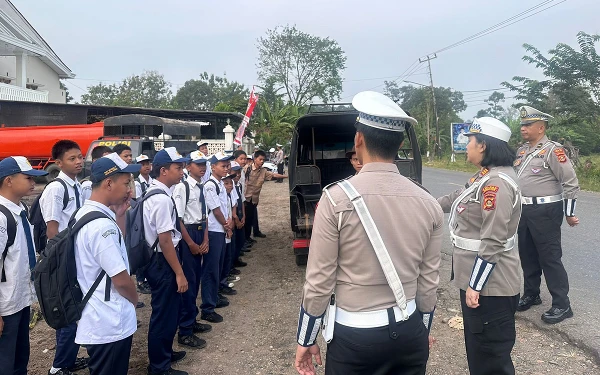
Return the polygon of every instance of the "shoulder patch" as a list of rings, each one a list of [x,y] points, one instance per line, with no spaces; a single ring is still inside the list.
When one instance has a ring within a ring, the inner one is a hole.
[[[105,238],[106,238],[111,235],[116,235],[117,233],[118,232],[114,229],[110,229],[108,230],[103,233],[102,232],[102,237]]]
[[[7,231],[5,227],[0,227],[0,233],[4,233],[3,234],[7,232],[5,231]]]
[[[490,192],[497,193],[497,192],[499,189],[499,187],[494,185],[486,185],[482,190],[482,191],[484,194]]]
[[[557,158],[560,163],[564,163],[567,161],[567,157],[563,148],[555,148],[553,151],[555,154]]]
[[[525,150],[521,150],[519,153],[519,155],[523,155],[527,152]]]
[[[496,206],[496,195],[499,189],[499,187],[494,185],[487,185],[482,189],[483,197],[483,209],[487,211],[495,210]]]

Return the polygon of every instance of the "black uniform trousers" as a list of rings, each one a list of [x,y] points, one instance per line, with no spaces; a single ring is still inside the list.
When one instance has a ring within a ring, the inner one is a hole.
[[[180,241],[179,245],[181,250],[182,264],[182,268],[188,282],[188,290],[181,295],[180,315],[179,316],[179,336],[189,336],[193,334],[193,329],[199,310],[196,303],[199,292],[201,279],[202,255],[195,255],[191,253],[189,247],[185,241]],[[204,230],[200,229],[200,224],[186,225],[187,232],[195,243],[200,244],[204,241]]]
[[[30,311],[30,307],[28,306],[18,312],[7,316],[3,316],[4,327],[0,337],[0,373],[14,375],[23,375],[27,374],[27,368],[30,355],[29,323]]]
[[[90,345],[86,345],[86,349],[90,357],[88,364],[90,375],[125,375],[128,373],[130,356],[132,344],[133,335],[115,342],[104,344]]]
[[[460,294],[464,327],[465,344],[470,375],[514,375],[515,371],[511,357],[511,353],[516,337],[515,321],[514,317],[520,296],[479,296],[479,302],[480,306],[474,309],[467,307],[466,302],[466,292],[461,289]]]
[[[281,175],[283,175],[284,169],[284,163],[282,160],[281,162],[277,164],[277,173]],[[284,179],[280,178],[276,180],[276,181],[280,183],[284,181],[282,180]]]
[[[394,321],[388,326],[373,328],[354,328],[335,323],[333,340],[328,344],[325,371],[325,375],[425,375],[429,353],[428,340],[428,332],[424,325],[419,313],[414,312],[407,321],[399,322]]]
[[[535,296],[540,294],[541,275],[543,271],[547,286],[552,297],[552,306],[563,309],[570,306],[568,295],[569,285],[567,273],[562,262],[561,230],[564,214],[562,201],[548,204],[523,205],[521,218],[518,229],[519,251],[524,277],[524,296]]]
[[[250,239],[252,232],[256,235],[260,232],[258,225],[258,219],[257,204],[253,204],[252,202],[246,201],[244,202],[246,209],[245,234],[246,239]]]

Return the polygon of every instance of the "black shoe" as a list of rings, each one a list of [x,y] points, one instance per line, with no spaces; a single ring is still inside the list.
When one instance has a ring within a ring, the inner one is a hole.
[[[219,300],[224,300],[228,302],[229,302],[228,298],[224,296],[224,295],[219,292],[218,295]]]
[[[230,275],[240,275],[241,273],[241,271],[235,268],[232,268],[230,271]]]
[[[171,355],[171,363],[175,363],[180,361],[185,358],[187,353],[184,351],[173,351]]]
[[[266,235],[264,233],[260,232],[258,234],[254,234],[254,237],[262,238],[266,238]]]
[[[74,365],[72,367],[68,368],[68,371],[73,372],[87,368],[88,366],[89,357],[78,357],[75,361]]]
[[[136,305],[136,309],[142,308],[146,306],[145,305],[143,302],[139,301]]]
[[[221,288],[220,293],[225,294],[223,295],[228,295],[232,296],[233,295],[237,295],[237,291],[236,290],[232,288],[227,286],[228,287],[225,287]]]
[[[574,316],[573,312],[570,306],[568,308],[562,309],[554,307],[542,314],[541,319],[546,323],[551,324],[555,324],[561,322],[566,319]]]
[[[257,242],[255,239],[251,238],[250,238],[246,241],[248,242],[253,245],[253,244]]]
[[[78,375],[72,372],[67,369],[60,369],[53,375]],[[48,371],[48,375],[51,375],[50,370]]]
[[[217,303],[217,304],[215,308],[223,308],[229,306],[230,304],[229,300],[220,298]]]
[[[145,282],[137,284],[137,291],[142,294],[151,294],[151,289],[147,281],[145,281]]]
[[[252,244],[250,244],[250,245],[242,249],[242,252],[247,253],[251,252],[252,250],[251,251]]]
[[[194,335],[190,335],[188,336],[178,336],[178,343],[181,345],[187,346],[191,348],[197,349],[201,349],[206,347],[206,341]]]
[[[211,312],[213,313],[207,314],[202,313],[201,315],[201,319],[213,323],[218,323],[223,322],[223,317],[217,313],[215,312]]]
[[[163,372],[154,373],[149,370],[148,370],[147,374],[150,375],[189,375],[187,372],[179,370],[176,370],[171,368],[171,369],[168,370]]]
[[[193,328],[193,332],[196,333],[207,333],[211,331],[212,331],[212,326],[211,326],[208,324],[204,324],[197,322],[195,322]]]
[[[535,295],[537,296],[525,296],[521,298],[516,309],[518,311],[525,311],[532,307],[534,305],[538,305],[542,304],[542,301],[539,295]]]
[[[242,261],[239,258],[237,259],[233,262],[233,266],[236,267],[243,267],[247,266],[247,263]]]

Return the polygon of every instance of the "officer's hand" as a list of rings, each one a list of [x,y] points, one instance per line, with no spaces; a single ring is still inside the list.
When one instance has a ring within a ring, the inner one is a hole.
[[[429,347],[430,351],[433,345],[436,341],[436,340],[433,336],[429,335],[428,337],[429,341]]]
[[[176,275],[177,288],[178,286],[177,292],[180,293],[184,293],[187,291],[188,287],[188,282],[184,274],[182,273],[178,275]]]
[[[574,216],[571,217],[567,216],[566,219],[567,223],[572,227],[573,227],[579,224],[579,221],[578,217]]]
[[[2,335],[4,324],[3,319],[0,315],[0,338]]]
[[[317,344],[309,347],[304,347],[300,345],[297,346],[296,357],[294,365],[297,371],[301,375],[316,375],[316,371],[313,362],[313,355],[315,360],[318,365],[322,365],[319,345]]]
[[[466,305],[470,308],[475,308],[479,307],[479,297],[480,293],[475,291],[469,287],[466,292]]]

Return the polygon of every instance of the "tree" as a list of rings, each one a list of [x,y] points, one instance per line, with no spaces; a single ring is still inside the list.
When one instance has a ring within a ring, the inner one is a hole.
[[[502,116],[504,114],[505,110],[501,104],[505,101],[505,94],[497,91],[495,91],[488,97],[490,98],[483,100],[489,107],[485,109],[481,109],[477,112],[476,117],[493,117],[503,121]]]
[[[199,79],[193,79],[186,81],[184,85],[177,91],[172,104],[178,109],[211,111],[214,110],[245,113],[249,95],[249,91],[243,84],[210,74],[205,72],[200,75]]]
[[[290,141],[296,121],[306,112],[305,108],[300,107],[289,104],[284,104],[283,100],[279,99],[271,105],[266,101],[259,99],[257,111],[255,109],[256,116],[253,116],[254,120],[251,126],[252,131],[256,134],[255,140],[260,143],[266,146],[273,146],[277,143],[284,144]]]
[[[60,89],[65,91],[65,103],[70,103],[73,99],[73,98],[70,94],[66,85],[61,81],[60,83],[59,81],[60,87]]]
[[[270,79],[284,87],[289,103],[296,106],[304,106],[316,97],[326,102],[338,99],[342,90],[342,79],[340,74],[345,68],[346,57],[344,52],[335,40],[314,36],[298,30],[295,26],[289,26],[279,26],[271,30],[267,30],[266,36],[258,39],[259,60],[257,65],[259,78],[264,84]]]
[[[115,84],[107,85],[101,83],[88,87],[88,93],[82,95],[82,103],[96,105],[126,106],[150,108],[171,108],[172,92],[170,88],[170,83],[166,81],[163,75],[155,71],[149,71],[138,75],[133,75],[124,79],[120,85]]]

